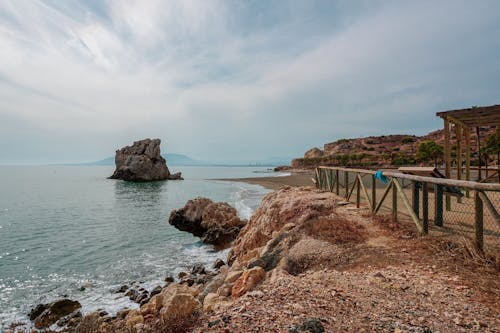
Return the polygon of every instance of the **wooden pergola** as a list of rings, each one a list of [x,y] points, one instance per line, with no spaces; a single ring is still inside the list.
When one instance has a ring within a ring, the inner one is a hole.
[[[500,125],[500,105],[491,105],[493,106],[475,107],[465,109],[437,112],[436,115],[444,119],[444,145],[445,177],[451,178],[452,165],[451,152],[451,125],[454,125],[456,141],[456,177],[458,180],[462,179],[463,171],[465,167],[465,180],[470,180],[471,160],[471,142],[470,135],[471,129],[475,128],[477,137],[477,152],[480,153],[480,127],[492,126],[496,126],[498,132]],[[481,181],[481,163],[479,163],[479,174],[478,181]],[[463,158],[465,154],[465,166],[463,166]]]

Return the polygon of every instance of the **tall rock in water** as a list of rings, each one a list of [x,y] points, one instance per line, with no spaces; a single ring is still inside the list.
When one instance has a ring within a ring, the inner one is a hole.
[[[120,179],[128,181],[150,181],[172,179],[181,179],[180,174],[171,175],[167,166],[166,161],[160,154],[160,139],[146,139],[135,142],[132,146],[127,146],[116,151],[115,159],[116,169],[110,179]]]

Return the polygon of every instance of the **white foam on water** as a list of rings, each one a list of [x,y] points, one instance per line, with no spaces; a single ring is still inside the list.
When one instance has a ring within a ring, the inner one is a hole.
[[[259,185],[248,184],[244,183],[239,183],[235,182],[234,185],[239,189],[231,194],[231,199],[237,211],[240,218],[249,220],[251,216],[260,203],[261,200],[264,195],[271,191]]]

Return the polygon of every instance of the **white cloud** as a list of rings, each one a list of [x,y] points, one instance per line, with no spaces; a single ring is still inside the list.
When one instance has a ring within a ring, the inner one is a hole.
[[[324,12],[312,2],[295,7],[293,3],[276,2],[265,5],[214,1],[109,1],[105,14],[90,11],[79,5],[62,9],[37,1],[4,1],[0,5],[0,117],[10,121],[0,122],[0,149],[6,153],[0,159],[11,160],[23,158],[10,148],[15,140],[10,126],[17,127],[27,145],[31,142],[40,155],[46,148],[48,160],[57,160],[48,147],[55,142],[69,141],[67,159],[95,159],[112,153],[117,145],[126,144],[142,136],[159,136],[166,142],[168,151],[186,152],[200,158],[255,158],[276,155],[300,155],[304,149],[340,137],[376,134],[388,131],[410,131],[421,133],[439,126],[433,113],[446,108],[498,103],[499,93],[495,79],[500,73],[500,41],[495,36],[500,27],[500,6],[495,2],[410,2],[350,4]]]

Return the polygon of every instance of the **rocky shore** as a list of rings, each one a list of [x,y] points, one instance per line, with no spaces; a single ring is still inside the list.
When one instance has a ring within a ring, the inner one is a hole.
[[[174,278],[169,276],[164,285],[149,291],[124,286],[116,292],[130,294],[140,305],[140,309],[120,311],[115,317],[97,312],[82,316],[70,314],[64,332],[337,332],[497,332],[500,325],[500,293],[499,268],[491,257],[481,261],[473,260],[460,244],[446,239],[423,238],[418,236],[411,225],[395,224],[383,218],[373,218],[365,211],[328,192],[321,192],[311,187],[286,187],[266,195],[249,221],[240,227],[226,262],[219,261],[211,268],[199,266]],[[206,208],[213,204],[198,198],[173,214],[188,216],[197,223],[190,232],[203,236],[207,228],[201,229]],[[223,221],[231,220],[230,215],[219,214]],[[223,212],[232,211],[225,206]]]

